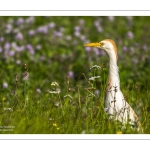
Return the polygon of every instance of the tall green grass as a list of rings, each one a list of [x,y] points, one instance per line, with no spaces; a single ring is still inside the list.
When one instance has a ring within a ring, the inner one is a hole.
[[[0,109],[1,115],[0,114],[1,133],[19,133],[28,134],[32,133],[67,134],[106,134],[127,133],[129,134],[138,133],[135,129],[131,129],[131,127],[127,124],[126,128],[122,128],[122,124],[113,120],[109,120],[108,116],[104,110],[104,103],[105,83],[102,82],[102,78],[106,78],[107,75],[104,66],[92,66],[89,70],[89,76],[83,73],[82,74],[84,79],[81,83],[80,80],[77,85],[73,86],[72,82],[68,75],[66,75],[63,86],[60,86],[58,82],[54,81],[50,83],[48,83],[49,87],[44,89],[44,92],[38,92],[34,86],[37,83],[33,83],[32,78],[30,78],[30,72],[28,72],[28,67],[26,63],[23,67],[22,72],[23,76],[15,75],[13,82],[12,90],[5,91],[0,97],[2,100]],[[133,108],[138,115],[140,119],[144,133],[149,133],[149,111],[146,106],[149,104],[149,95],[144,100],[145,94],[150,95],[149,89],[144,93],[140,88],[134,85],[129,85],[131,86],[122,87],[122,90],[128,102]]]

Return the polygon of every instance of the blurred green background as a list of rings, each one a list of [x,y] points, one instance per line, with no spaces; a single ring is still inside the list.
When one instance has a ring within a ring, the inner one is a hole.
[[[1,72],[1,85],[5,82],[9,83],[10,87],[13,80],[13,75],[19,71],[21,66],[25,63],[27,63],[29,68],[30,76],[37,80],[36,83],[41,85],[41,81],[48,78],[52,81],[57,80],[62,83],[66,74],[70,73],[74,81],[81,79],[82,81],[81,73],[87,73],[89,68],[94,64],[98,65],[102,63],[107,64],[108,58],[104,52],[95,48],[85,48],[83,45],[84,43],[100,41],[107,38],[113,39],[117,43],[119,58],[118,65],[120,69],[121,84],[126,85],[131,83],[135,83],[145,88],[149,85],[150,77],[149,79],[150,69],[150,40],[150,17],[142,17],[144,16],[136,17],[129,16],[115,17],[94,17],[90,16],[78,17],[60,17],[0,17],[0,54],[1,62],[0,60]]]

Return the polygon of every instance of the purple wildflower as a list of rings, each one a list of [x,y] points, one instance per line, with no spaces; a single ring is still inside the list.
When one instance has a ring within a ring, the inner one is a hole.
[[[100,52],[100,55],[105,56],[106,54],[102,49]]]
[[[73,71],[69,71],[68,74],[70,78],[73,78],[74,76],[74,72]]]
[[[6,50],[9,50],[11,45],[9,44],[11,43],[6,42],[4,46],[5,51]]]
[[[122,49],[125,53],[127,51],[127,47],[125,46],[124,45]]]
[[[29,24],[33,22],[35,21],[33,20],[35,20],[33,16],[28,17],[25,21],[28,25]]]
[[[81,29],[81,27],[79,26],[75,26],[74,30],[76,31],[80,31]]]
[[[62,32],[55,31],[54,34],[54,36],[58,37],[62,37],[63,33],[62,35]]]
[[[35,33],[35,31],[33,30],[31,30],[28,32],[29,36],[33,36]]]
[[[33,48],[31,44],[27,44],[26,47],[28,50],[32,50]]]
[[[17,28],[13,30],[13,33],[18,33],[19,32],[19,28],[18,30]]]
[[[77,29],[74,33],[75,36],[78,37],[80,36],[80,33]]]
[[[148,49],[146,44],[145,43],[142,47],[143,50],[147,50]]]
[[[140,45],[137,43],[134,44],[136,48],[137,47]]]
[[[97,29],[98,32],[101,33],[103,32],[103,28],[100,26],[98,26]]]
[[[33,56],[35,53],[35,51],[34,50],[30,50],[30,52]]]
[[[37,44],[39,45],[36,45],[36,49],[39,50],[41,49],[41,45]]]
[[[18,18],[17,22],[15,23],[18,25],[20,25],[24,23],[24,19],[22,18]]]
[[[49,29],[50,28],[54,28],[55,27],[55,23],[53,22],[52,22],[48,24]]]
[[[6,31],[4,32],[9,33],[12,31],[12,25],[11,24],[7,24],[6,27]]]
[[[130,51],[133,52],[134,52],[134,47],[130,47]]]
[[[83,41],[85,41],[86,37],[83,35],[79,38]]]
[[[9,55],[12,56],[16,55],[15,54],[15,51],[11,50],[10,52],[9,50]]]
[[[114,20],[114,16],[108,16],[108,20],[111,22],[115,21]]]
[[[127,36],[129,39],[133,39],[134,37],[133,33],[130,31],[128,33],[127,31]]]
[[[8,88],[8,84],[5,82],[4,84],[3,82],[3,87],[4,89]]]
[[[7,24],[6,27],[5,33],[7,33],[7,34],[11,32],[12,30],[12,25],[11,24]]]
[[[80,25],[84,25],[85,21],[84,19],[80,19],[79,22]]]
[[[48,33],[48,27],[46,26],[40,26],[42,27],[38,27],[37,30],[38,33],[44,33],[44,34]]]
[[[0,48],[0,52],[1,54],[3,50],[1,46]]]
[[[36,90],[37,93],[41,93],[41,91],[38,87]]]
[[[27,50],[29,50],[30,53],[33,54],[35,53],[33,48],[31,44],[27,44],[26,46]]]
[[[16,60],[16,64],[20,65],[21,64],[21,60]]]
[[[98,48],[94,48],[94,51],[96,55],[100,55],[100,52]]]
[[[91,51],[91,47],[85,47],[85,51],[87,52]]]
[[[7,24],[6,27],[7,29],[12,30],[12,25],[11,24]]]
[[[24,50],[26,48],[23,46],[16,46],[15,50],[16,48],[16,51],[20,52]]]
[[[94,23],[94,24],[96,27],[100,25],[100,22],[96,20]]]
[[[3,42],[4,41],[4,37],[0,37],[0,42]]]
[[[16,40],[22,40],[23,38],[23,34],[20,32],[19,31],[15,37]]]

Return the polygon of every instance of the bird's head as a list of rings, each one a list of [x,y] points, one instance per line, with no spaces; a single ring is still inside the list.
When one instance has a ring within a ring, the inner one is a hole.
[[[114,41],[110,39],[106,39],[99,42],[93,43],[91,43],[86,44],[83,46],[97,47],[101,49],[106,51],[110,57],[114,57],[112,56],[116,57],[116,61],[118,59],[117,50],[117,49],[116,45]]]

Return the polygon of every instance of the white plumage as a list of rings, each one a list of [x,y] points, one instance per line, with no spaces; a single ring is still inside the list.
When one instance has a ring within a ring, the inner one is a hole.
[[[114,41],[110,39],[105,39],[100,42],[96,43],[92,43],[86,44],[83,46],[88,46],[97,47],[107,52],[107,53],[109,57],[109,71],[106,88],[105,99],[105,109],[110,116],[110,118],[114,118],[117,120],[118,120],[124,124],[129,123],[132,125],[137,126],[139,131],[140,125],[140,123],[137,116],[134,111],[131,107],[126,101],[120,89],[120,87],[119,70],[117,64],[118,55],[117,54],[117,49],[116,45]]]

